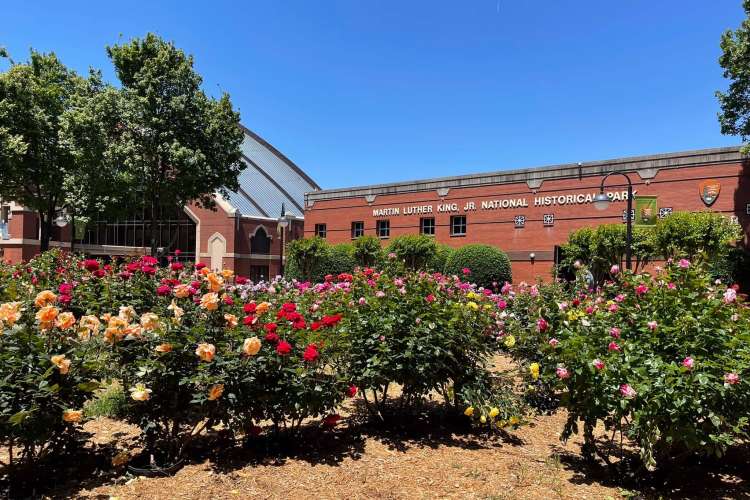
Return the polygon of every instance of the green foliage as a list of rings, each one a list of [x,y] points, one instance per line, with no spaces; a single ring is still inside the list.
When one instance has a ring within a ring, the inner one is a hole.
[[[432,271],[441,273],[445,272],[447,263],[454,250],[452,247],[444,244],[437,244],[436,250],[431,260],[427,263],[427,268]]]
[[[677,212],[658,222],[654,236],[654,251],[665,258],[684,257],[690,258],[704,252],[709,260],[714,260],[724,258],[731,245],[734,245],[742,236],[742,231],[739,224],[732,222],[729,218],[714,212],[706,211],[702,212]]]
[[[467,279],[476,284],[488,288],[496,288],[506,282],[512,282],[511,264],[508,256],[498,248],[488,245],[472,244],[460,248],[453,251],[447,260],[445,272],[449,274],[462,275],[464,269],[471,271]]]
[[[285,271],[286,276],[291,279],[296,279],[304,281],[311,281],[319,272],[320,267],[330,247],[326,241],[318,236],[310,238],[303,238],[295,240],[289,243],[286,248],[287,264]]]
[[[506,333],[515,336],[511,351],[526,367],[525,376],[533,396],[558,394],[569,416],[562,438],[577,432],[581,421],[586,444],[585,452],[606,454],[606,449],[597,449],[592,430],[600,422],[611,431],[622,433],[638,444],[644,463],[650,467],[683,452],[698,452],[721,456],[731,444],[748,439],[750,402],[750,314],[744,304],[738,304],[735,291],[723,285],[717,285],[702,266],[683,260],[674,263],[658,275],[623,273],[597,293],[578,287],[565,297],[558,285],[550,285],[551,290],[516,292],[506,324]]]
[[[384,256],[380,240],[374,236],[368,235],[359,237],[353,241],[354,249],[354,257],[358,265],[363,268],[368,267],[370,268],[378,266],[383,260]]]
[[[743,7],[747,16],[736,31],[728,31],[723,34],[721,40],[722,55],[719,59],[719,63],[724,70],[723,76],[731,81],[727,93],[719,91],[716,93],[721,109],[719,120],[722,133],[728,135],[739,135],[744,143],[750,135],[750,103],[748,99],[750,84],[750,72],[748,72],[748,61],[750,57],[750,0],[743,0]],[[743,152],[748,153],[746,144]]]
[[[427,268],[430,263],[434,261],[437,251],[437,244],[434,238],[424,235],[404,235],[394,238],[385,251],[387,253],[395,253],[398,259],[402,261],[408,270],[422,270]]]
[[[354,245],[345,243],[343,244],[331,245],[326,249],[320,263],[318,271],[313,277],[312,282],[320,282],[324,280],[326,275],[332,275],[336,276],[342,273],[352,273],[357,265],[357,261],[354,255]]]
[[[94,397],[85,402],[84,407],[84,413],[87,418],[105,417],[114,419],[125,418],[128,403],[127,396],[119,383],[113,383],[95,392]]]

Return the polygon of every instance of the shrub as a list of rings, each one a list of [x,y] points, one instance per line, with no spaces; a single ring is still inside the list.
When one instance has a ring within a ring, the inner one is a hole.
[[[510,261],[506,254],[497,248],[487,245],[472,244],[460,248],[453,251],[447,261],[445,273],[462,276],[465,269],[470,273],[466,278],[480,286],[488,288],[496,287],[512,280],[511,266]]]
[[[737,304],[736,292],[725,285],[715,285],[703,267],[683,259],[655,275],[624,273],[595,293],[579,288],[563,301],[558,292],[530,294],[523,298],[517,293],[513,301],[513,314],[507,317],[506,330],[516,338],[512,352],[526,364],[525,375],[534,392],[556,391],[569,413],[563,439],[578,431],[578,422],[582,421],[587,453],[600,452],[595,445],[593,430],[599,421],[608,429],[625,435],[637,442],[644,463],[649,467],[683,452],[699,452],[721,456],[729,445],[748,438],[748,411],[750,407],[750,319],[747,307]]]
[[[287,265],[285,270],[287,277],[307,281],[311,281],[322,260],[325,256],[329,246],[325,240],[316,236],[317,237],[297,239],[288,244],[286,249]]]
[[[398,258],[404,263],[407,269],[414,270],[426,269],[430,262],[434,261],[437,251],[437,244],[434,238],[424,235],[403,235],[395,238],[387,248],[386,253],[395,253]]]
[[[454,251],[453,247],[443,244],[437,244],[436,250],[434,255],[427,265],[428,269],[434,272],[444,273],[446,269],[446,265],[448,260]]]
[[[354,257],[358,266],[372,268],[381,264],[384,256],[380,240],[374,236],[361,236],[354,240]]]
[[[676,212],[658,222],[654,237],[654,251],[666,258],[675,257],[691,257],[704,252],[711,261],[725,256],[731,245],[736,244],[743,234],[740,226],[721,214],[706,211],[704,212]]]
[[[326,275],[332,275],[336,276],[342,273],[352,273],[357,265],[357,262],[354,256],[354,245],[344,243],[342,244],[332,245],[328,247],[314,273],[311,281],[315,283],[324,281]]]
[[[96,391],[93,398],[89,399],[84,405],[84,415],[88,418],[106,417],[116,419],[125,417],[128,402],[127,397],[122,387],[119,383],[114,383]]]

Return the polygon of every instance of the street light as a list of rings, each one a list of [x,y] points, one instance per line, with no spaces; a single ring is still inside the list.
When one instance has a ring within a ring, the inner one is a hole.
[[[614,171],[609,173],[602,179],[600,187],[600,193],[595,196],[593,201],[596,209],[601,211],[608,208],[610,201],[609,197],[604,192],[605,181],[612,175],[622,175],[626,179],[628,184],[627,197],[626,220],[626,268],[631,271],[632,255],[632,219],[631,215],[632,209],[632,199],[633,195],[632,182],[628,175],[619,171]]]
[[[286,215],[285,210],[285,206],[282,202],[281,210],[281,214],[278,220],[278,227],[280,234],[280,245],[279,268],[279,273],[283,278],[284,269],[284,265],[283,261],[284,255],[284,241],[285,231],[289,224],[289,220]]]

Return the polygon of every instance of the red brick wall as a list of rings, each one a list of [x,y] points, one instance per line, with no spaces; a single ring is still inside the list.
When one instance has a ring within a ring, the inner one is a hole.
[[[514,281],[533,280],[536,276],[551,277],[553,246],[564,243],[571,231],[583,227],[621,221],[626,201],[613,202],[606,211],[598,212],[591,203],[538,207],[534,207],[534,197],[598,192],[602,177],[586,177],[582,179],[545,180],[535,194],[525,183],[492,185],[479,187],[453,188],[442,201],[435,190],[397,195],[378,195],[370,206],[363,197],[334,200],[318,200],[307,210],[305,220],[305,236],[313,236],[316,223],[325,223],[327,227],[327,239],[332,243],[351,242],[351,221],[365,221],[365,234],[374,235],[376,219],[390,219],[391,238],[403,234],[418,234],[420,217],[427,216],[436,218],[436,240],[455,247],[470,243],[482,243],[494,245],[512,254]],[[637,195],[658,195],[659,207],[672,207],[674,211],[694,211],[707,209],[699,195],[699,183],[706,179],[715,179],[721,182],[721,193],[709,210],[738,216],[747,236],[750,231],[750,219],[746,214],[745,205],[750,202],[750,176],[740,162],[719,165],[687,167],[660,170],[654,178],[647,182],[636,173],[630,174]],[[432,205],[436,210],[439,203],[458,203],[459,212],[373,217],[373,209],[417,205]],[[530,206],[524,208],[464,211],[465,203],[474,201],[478,208],[481,201],[505,198],[525,198]],[[451,237],[449,233],[450,215],[466,215],[468,227],[466,237]],[[612,175],[607,182],[606,191],[625,191],[622,177]],[[520,230],[514,227],[515,215],[526,215],[526,226]],[[543,227],[543,214],[555,214],[554,227]],[[538,257],[532,264],[527,257],[533,251]]]

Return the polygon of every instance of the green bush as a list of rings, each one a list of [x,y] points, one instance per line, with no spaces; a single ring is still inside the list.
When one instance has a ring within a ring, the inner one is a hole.
[[[437,251],[437,244],[434,238],[424,235],[402,235],[393,239],[389,246],[385,250],[388,254],[392,253],[396,254],[397,258],[402,261],[407,269],[414,270],[423,270],[427,268],[430,262],[434,261]]]
[[[446,269],[446,265],[450,257],[455,250],[450,246],[443,244],[437,244],[436,250],[434,255],[427,265],[427,267],[430,271],[444,273]]]
[[[87,401],[84,405],[84,413],[87,418],[106,417],[116,419],[125,417],[127,405],[127,397],[122,387],[119,383],[114,383],[95,392],[93,398]]]
[[[352,273],[357,264],[354,254],[354,248],[353,244],[343,243],[329,246],[324,254],[313,278],[312,282],[319,282],[323,281],[326,275],[331,275],[336,276],[342,273]]]
[[[365,268],[371,268],[376,267],[382,264],[384,257],[384,255],[380,240],[374,236],[362,236],[354,240],[353,244],[354,248],[354,257],[358,266]]]
[[[702,212],[676,212],[658,222],[654,236],[654,252],[666,258],[675,257],[686,257],[690,258],[701,253],[705,253],[710,261],[725,257],[730,246],[735,244],[742,236],[742,231],[740,226],[721,214],[708,211]]]
[[[330,246],[325,240],[316,236],[311,238],[303,238],[294,240],[287,245],[286,252],[287,264],[285,268],[285,275],[291,279],[297,279],[303,281],[311,281],[318,272],[322,261],[325,257]]]
[[[511,264],[508,256],[496,247],[478,244],[471,244],[457,249],[452,252],[446,263],[446,273],[463,276],[464,270],[468,270],[470,274],[464,278],[486,288],[496,288],[506,282],[512,282]]]

